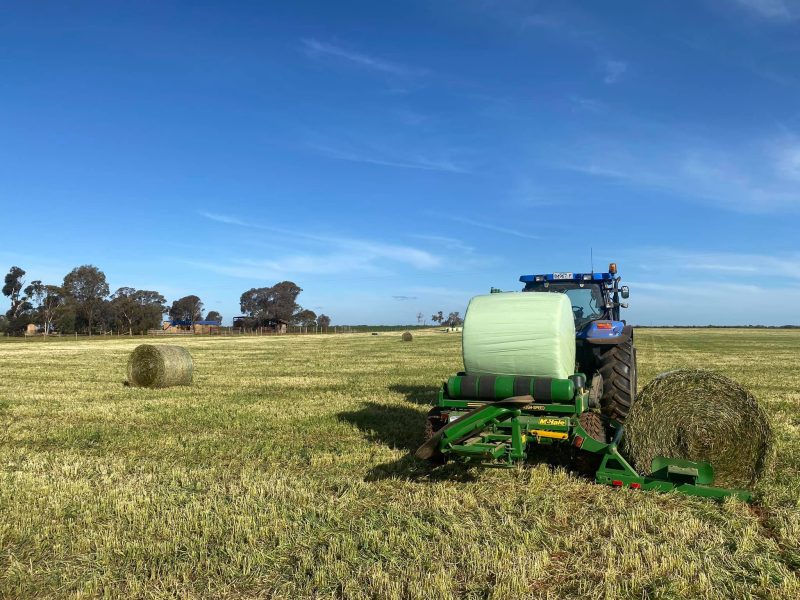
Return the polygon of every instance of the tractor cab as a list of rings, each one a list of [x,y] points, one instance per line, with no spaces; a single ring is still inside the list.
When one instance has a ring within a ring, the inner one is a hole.
[[[625,324],[620,318],[620,309],[628,306],[619,299],[627,299],[629,295],[628,286],[618,286],[621,278],[616,275],[616,264],[611,263],[608,272],[596,273],[555,272],[547,274],[524,275],[519,278],[525,285],[522,291],[533,292],[564,293],[569,297],[573,310],[578,338],[595,337],[613,337],[616,329],[620,333]],[[612,322],[610,328],[607,323],[598,328],[598,321]]]
[[[561,293],[567,295],[571,303],[576,329],[576,371],[586,374],[592,383],[592,402],[600,405],[606,415],[623,422],[634,400],[636,391],[636,353],[633,342],[633,328],[620,318],[620,308],[627,308],[627,304],[621,301],[629,297],[629,287],[619,285],[621,278],[617,274],[617,265],[611,262],[607,272],[597,273],[559,272],[521,276],[520,281],[525,284],[522,292]]]

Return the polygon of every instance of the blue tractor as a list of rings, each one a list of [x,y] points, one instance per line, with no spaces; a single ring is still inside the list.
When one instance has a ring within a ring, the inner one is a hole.
[[[576,353],[577,371],[584,373],[591,383],[589,401],[592,407],[599,408],[604,415],[620,423],[624,422],[635,399],[637,383],[636,350],[634,346],[633,328],[620,318],[620,308],[627,308],[627,304],[620,301],[629,298],[628,286],[620,286],[621,277],[617,276],[616,263],[610,263],[608,272],[590,273],[557,272],[546,274],[524,275],[519,278],[525,285],[523,292],[565,293],[571,301],[576,327]]]

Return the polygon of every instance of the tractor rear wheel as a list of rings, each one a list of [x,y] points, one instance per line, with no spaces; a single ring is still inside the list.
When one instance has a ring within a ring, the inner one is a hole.
[[[601,400],[601,408],[604,415],[621,423],[624,422],[635,400],[637,381],[636,352],[632,339],[620,344],[611,346],[601,346],[597,348],[598,371],[603,377],[603,394]]]

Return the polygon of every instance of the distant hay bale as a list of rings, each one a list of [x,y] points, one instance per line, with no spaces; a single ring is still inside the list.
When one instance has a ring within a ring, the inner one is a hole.
[[[758,405],[753,395],[737,383],[719,374],[700,370],[678,370],[660,374],[642,390],[632,408],[625,424],[624,452],[639,472],[650,474],[651,460],[656,456],[708,461],[714,468],[715,484],[724,487],[745,488],[752,487],[763,473],[771,456],[773,438],[767,415]]]
[[[172,345],[153,345],[145,344],[137,347],[130,355],[128,363],[128,380],[130,385],[137,387],[161,388],[179,385],[191,385],[193,373],[193,363],[191,355],[186,348]]]
[[[407,342],[409,342],[413,340],[413,336],[412,336],[411,332],[407,331],[402,334],[402,341]]]

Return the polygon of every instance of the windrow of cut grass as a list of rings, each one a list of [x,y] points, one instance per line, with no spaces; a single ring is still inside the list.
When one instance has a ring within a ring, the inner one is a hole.
[[[403,343],[399,334],[248,338],[180,338],[194,356],[194,385],[152,390],[125,387],[127,356],[140,340],[0,341],[0,598],[126,597],[131,598],[552,598],[577,596],[596,598],[798,598],[800,587],[800,332],[735,330],[641,330],[637,332],[641,385],[659,372],[680,367],[705,367],[737,380],[753,392],[771,417],[777,448],[775,463],[756,488],[758,506],[616,490],[596,485],[543,463],[510,470],[465,469],[453,464],[435,470],[410,455],[421,442],[424,417],[441,381],[461,368],[460,335],[415,331],[413,343]]]

